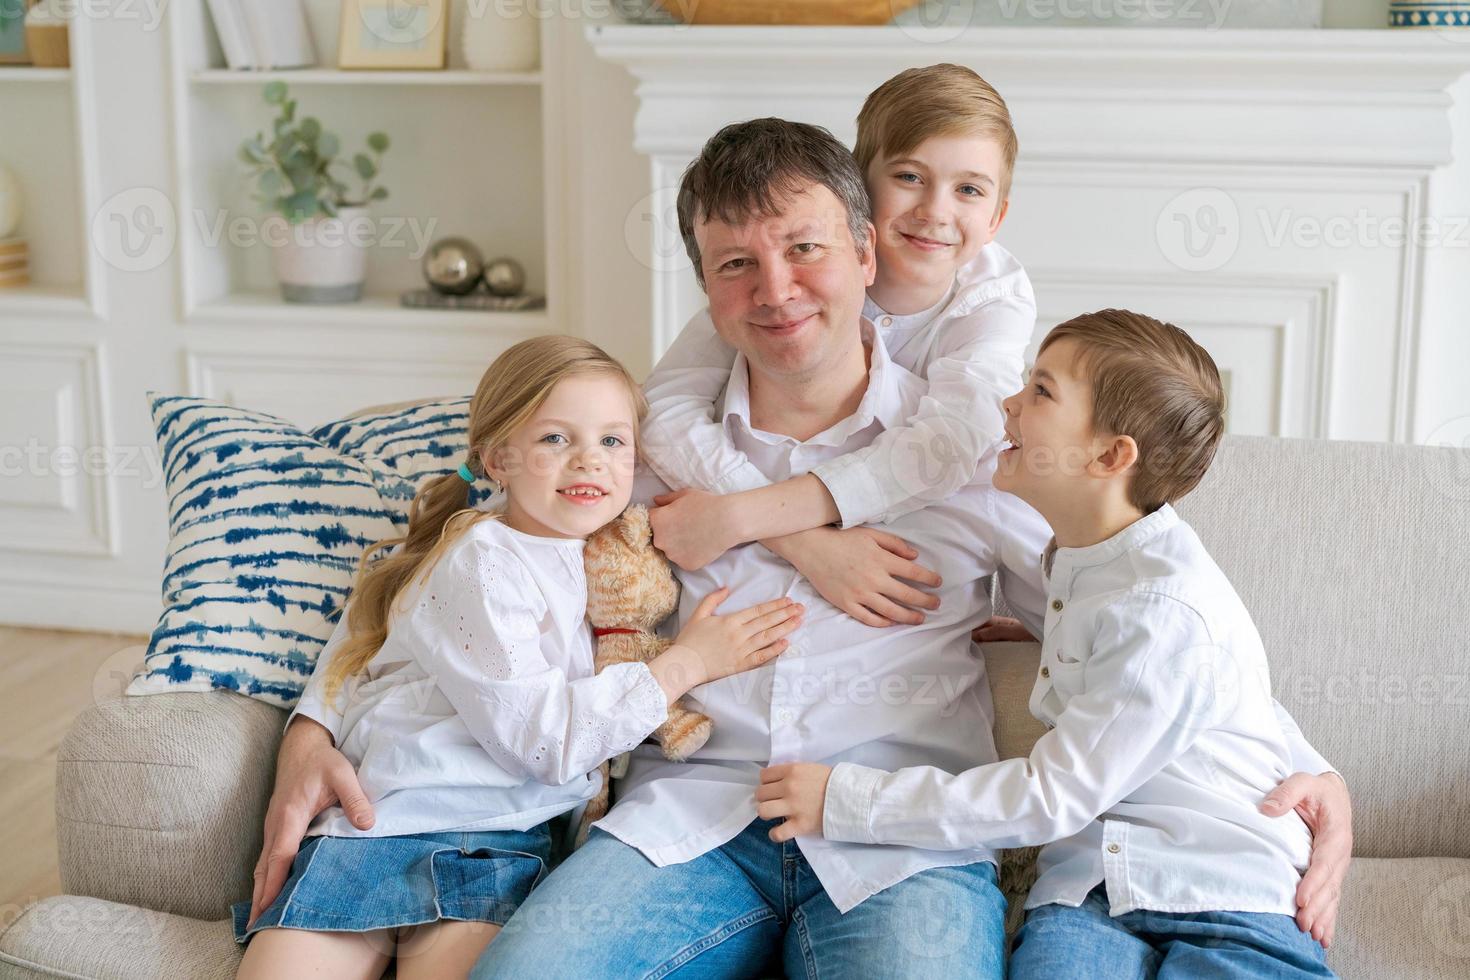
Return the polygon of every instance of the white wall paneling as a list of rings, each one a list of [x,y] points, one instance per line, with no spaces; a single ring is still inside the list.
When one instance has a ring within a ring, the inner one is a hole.
[[[114,444],[108,433],[102,350],[96,345],[27,345],[0,342],[0,473],[0,537],[10,551],[108,557],[118,553],[112,472],[117,462],[108,458]],[[25,575],[22,566],[7,566],[4,579]]]
[[[634,146],[648,156],[654,220],[651,253],[655,357],[703,302],[679,240],[673,202],[681,173],[707,137],[727,122],[770,114],[819,124],[851,146],[857,111],[866,93],[902,68],[945,60],[973,66],[1004,94],[1015,119],[1022,148],[1002,241],[1034,271],[1041,310],[1037,334],[1090,307],[1127,305],[1171,317],[1209,342],[1233,379],[1233,430],[1380,440],[1410,439],[1415,427],[1423,256],[1429,177],[1450,163],[1454,103],[1446,90],[1470,68],[1470,45],[1451,44],[1431,32],[1028,29],[604,28],[587,31],[596,52],[633,74],[639,100]]]

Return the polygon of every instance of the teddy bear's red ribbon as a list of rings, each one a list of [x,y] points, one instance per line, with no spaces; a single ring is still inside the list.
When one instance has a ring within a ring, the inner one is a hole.
[[[636,634],[644,632],[635,628],[615,627],[594,627],[594,637],[600,637],[611,634]]]

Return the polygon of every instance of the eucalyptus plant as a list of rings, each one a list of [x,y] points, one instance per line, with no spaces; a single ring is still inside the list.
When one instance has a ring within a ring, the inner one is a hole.
[[[251,168],[255,200],[267,208],[281,213],[293,225],[320,214],[334,218],[340,208],[361,206],[389,197],[387,188],[373,183],[380,173],[382,155],[390,146],[388,135],[378,131],[366,136],[367,152],[355,152],[350,165],[337,158],[340,148],[338,136],[324,129],[315,117],[296,118],[296,101],[288,97],[286,83],[273,80],[263,88],[264,101],[280,110],[272,125],[273,138],[267,142],[262,132],[241,143],[240,160]],[[333,172],[333,168],[350,167],[348,177],[355,176],[363,182],[357,194],[350,193],[347,183]]]

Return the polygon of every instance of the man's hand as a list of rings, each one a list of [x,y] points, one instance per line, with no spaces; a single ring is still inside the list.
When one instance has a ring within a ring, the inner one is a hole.
[[[937,573],[915,562],[919,552],[906,542],[892,534],[867,527],[845,529],[816,528],[763,543],[792,564],[827,601],[865,625],[882,628],[899,623],[915,626],[925,620],[919,609],[933,610],[940,607],[939,598],[909,583],[939,588],[943,581]]]
[[[262,852],[255,868],[250,924],[273,902],[287,879],[304,834],[313,818],[332,804],[340,804],[355,827],[366,830],[375,823],[372,809],[347,758],[335,747],[328,729],[311,719],[298,715],[284,734],[278,754],[275,783],[266,814]]]
[[[1343,883],[1347,875],[1352,852],[1352,823],[1351,800],[1344,782],[1335,772],[1316,775],[1298,772],[1279,784],[1260,806],[1261,812],[1277,818],[1295,810],[1312,832],[1312,850],[1308,868],[1297,890],[1297,924],[1302,931],[1308,932],[1326,948],[1333,939]]]
[[[768,820],[784,818],[784,822],[769,831],[770,840],[778,843],[804,835],[821,836],[826,789],[833,767],[812,763],[788,763],[764,768],[761,773],[761,782],[756,791],[758,816]]]
[[[733,523],[733,510],[725,496],[691,488],[655,496],[649,515],[654,544],[671,561],[687,572],[702,568],[742,541]]]
[[[993,616],[971,632],[972,641],[976,643],[997,642],[1036,642],[1037,638],[1030,633],[1017,618]]]

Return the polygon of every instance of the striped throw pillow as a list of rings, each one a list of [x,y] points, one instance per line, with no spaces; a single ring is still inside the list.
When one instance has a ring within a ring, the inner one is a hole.
[[[404,533],[413,493],[428,479],[454,470],[464,457],[467,397],[431,402],[396,411],[355,416],[307,432],[281,419],[201,398],[148,393],[166,479],[170,537],[162,584],[165,609],[150,640],[143,671],[130,683],[128,694],[225,689],[287,707],[294,705],[345,604],[360,555],[370,543]],[[473,502],[482,504],[491,494],[483,479],[475,487]]]

